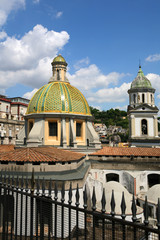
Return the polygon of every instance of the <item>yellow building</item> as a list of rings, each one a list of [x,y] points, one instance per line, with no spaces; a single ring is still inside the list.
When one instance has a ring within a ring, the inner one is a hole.
[[[85,98],[81,92],[70,84],[66,76],[67,64],[64,58],[60,55],[56,56],[52,63],[52,67],[53,75],[50,79],[48,83],[40,88],[35,94],[30,101],[25,118],[25,129],[20,133],[18,137],[17,144],[23,144],[24,142],[29,146],[49,145],[56,146],[60,146],[64,148],[69,147],[78,147],[76,146],[100,148],[100,143],[99,138],[92,125],[93,118],[90,112],[89,106]]]

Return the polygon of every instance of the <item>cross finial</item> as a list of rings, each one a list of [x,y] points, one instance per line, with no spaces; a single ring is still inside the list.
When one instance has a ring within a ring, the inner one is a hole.
[[[141,68],[141,60],[139,58],[139,68]]]

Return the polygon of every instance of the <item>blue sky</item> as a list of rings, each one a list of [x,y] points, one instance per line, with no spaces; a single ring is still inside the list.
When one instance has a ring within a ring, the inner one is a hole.
[[[156,91],[155,101],[157,106],[160,107],[160,4],[159,0],[91,0],[0,0],[0,93],[11,97],[18,96],[30,98],[37,89],[48,82],[52,73],[50,64],[52,60],[57,54],[61,53],[68,63],[68,78],[70,83],[81,90],[91,106],[104,110],[115,108],[126,109],[128,102],[128,96],[127,92],[131,83],[137,74],[140,59],[143,72],[150,80]]]

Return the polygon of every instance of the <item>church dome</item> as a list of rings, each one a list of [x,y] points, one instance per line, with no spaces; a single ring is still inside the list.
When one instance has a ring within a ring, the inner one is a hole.
[[[90,109],[88,104],[85,98],[81,92],[76,88],[66,82],[56,81],[52,81],[54,82],[50,82],[39,89],[34,95],[30,101],[29,106],[28,104],[27,113],[25,114],[40,113],[65,113],[76,114],[87,115],[91,116]]]
[[[58,63],[62,63],[67,65],[66,61],[65,61],[64,57],[61,57],[63,56],[59,54],[59,55],[54,58],[52,63],[55,63],[53,64]]]
[[[143,72],[140,66],[139,69],[137,76],[133,81],[131,85],[131,89],[144,88],[151,88],[152,90],[152,86],[150,81],[145,77]]]

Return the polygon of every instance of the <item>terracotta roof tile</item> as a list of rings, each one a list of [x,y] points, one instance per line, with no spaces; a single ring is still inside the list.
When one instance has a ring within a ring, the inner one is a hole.
[[[2,152],[0,155],[0,161],[19,162],[62,162],[77,161],[81,159],[81,158],[85,156],[84,154],[72,152],[71,151],[63,150],[52,147],[38,147],[36,148],[22,148],[16,149],[12,151],[8,152]]]
[[[116,156],[132,156],[130,155],[139,156],[160,156],[160,148],[140,148],[136,147],[130,148],[111,147],[103,147],[102,149],[94,153],[90,154],[91,155],[99,155]]]
[[[0,145],[0,152],[6,152],[14,150],[14,145]]]

